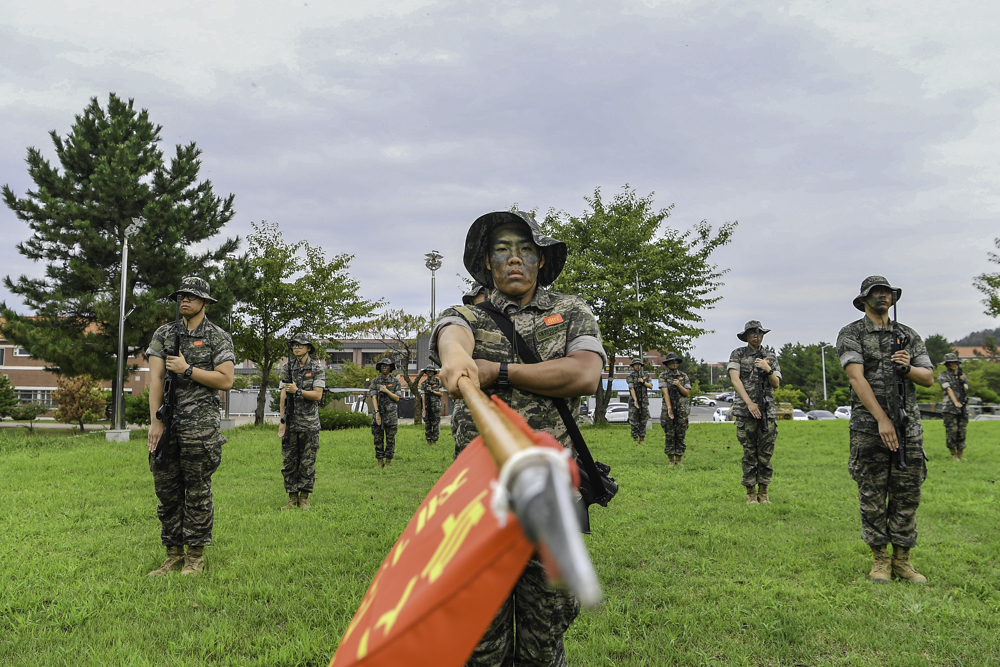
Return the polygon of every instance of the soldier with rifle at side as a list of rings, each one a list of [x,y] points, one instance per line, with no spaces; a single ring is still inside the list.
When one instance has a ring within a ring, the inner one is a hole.
[[[965,460],[964,453],[968,420],[967,402],[968,390],[968,378],[961,370],[958,356],[954,353],[947,353],[944,358],[946,370],[940,373],[937,379],[944,392],[942,411],[945,429],[947,446],[950,452],[952,460]]]
[[[644,368],[643,361],[639,358],[633,358],[631,362],[632,370],[625,380],[629,389],[629,421],[632,438],[636,444],[644,444],[647,422],[650,418],[648,390],[653,388],[651,376]]]
[[[310,335],[300,332],[289,340],[290,355],[280,374],[280,423],[278,432],[282,445],[282,472],[285,490],[289,497],[288,501],[281,509],[301,508],[309,509],[309,497],[313,490],[315,481],[315,467],[318,450],[320,425],[319,414],[319,403],[322,399],[325,386],[325,371],[322,365],[315,357],[315,347]]]
[[[852,388],[849,472],[858,485],[863,540],[870,546],[874,558],[869,580],[876,582],[889,582],[893,573],[911,583],[925,583],[927,579],[915,570],[910,560],[910,550],[917,542],[916,512],[921,499],[921,486],[927,475],[920,416],[917,406],[915,384],[928,387],[934,383],[932,364],[923,340],[916,331],[890,318],[889,307],[895,308],[901,296],[901,289],[894,287],[883,276],[870,276],[862,282],[859,295],[852,301],[855,308],[865,313],[864,317],[843,327],[837,338],[837,351]],[[890,542],[893,546],[891,564],[886,547]]]
[[[690,405],[688,398],[692,384],[687,374],[679,370],[680,358],[676,353],[670,352],[664,359],[665,368],[659,378],[659,386],[664,399],[659,420],[665,431],[665,454],[668,455],[669,465],[683,467],[682,458],[686,450],[685,439],[690,412]]]
[[[746,489],[748,505],[770,505],[768,489],[773,476],[772,460],[777,433],[776,410],[773,391],[780,385],[781,373],[775,353],[763,346],[763,338],[770,330],[763,327],[759,320],[746,321],[743,332],[737,333],[737,338],[748,344],[732,352],[727,367],[736,395],[731,409],[736,423],[738,441],[743,447],[742,470],[742,484]]]
[[[437,376],[438,370],[436,366],[427,366],[424,370],[426,378],[422,384],[420,390],[423,396],[423,404],[422,415],[425,426],[425,438],[427,445],[431,446],[435,445],[439,437],[442,408],[442,400],[446,393]]]
[[[398,402],[402,394],[400,379],[391,375],[396,368],[395,362],[389,357],[378,359],[375,365],[380,375],[372,380],[369,385],[368,397],[371,409],[371,425],[378,468],[391,467],[395,454],[395,439],[398,428]]]
[[[179,568],[182,575],[199,574],[204,570],[204,547],[211,544],[214,514],[211,478],[221,462],[222,445],[227,441],[221,433],[220,392],[232,388],[235,369],[235,356],[231,336],[206,318],[205,305],[218,302],[211,295],[209,283],[197,276],[187,276],[170,298],[178,303],[176,320],[157,329],[146,352],[150,368],[149,402],[151,415],[148,443],[150,466],[159,503],[157,512],[161,525],[161,540],[167,551],[164,565],[148,574],[159,577]],[[164,392],[166,382],[170,391]]]

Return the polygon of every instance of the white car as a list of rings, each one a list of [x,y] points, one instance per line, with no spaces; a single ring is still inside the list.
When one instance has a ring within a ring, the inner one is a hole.
[[[716,401],[706,396],[696,396],[691,399],[691,405],[703,405],[712,407],[716,407]]]
[[[834,416],[839,419],[851,419],[851,406],[840,406],[834,411]]]
[[[713,422],[720,423],[727,421],[726,417],[731,408],[725,407],[727,408],[717,408],[713,415]]]
[[[628,404],[617,403],[615,404],[611,404],[607,409],[605,416],[606,421],[610,423],[628,423]]]
[[[801,420],[808,421],[808,417],[804,411],[799,409],[793,409],[793,420],[797,421]]]

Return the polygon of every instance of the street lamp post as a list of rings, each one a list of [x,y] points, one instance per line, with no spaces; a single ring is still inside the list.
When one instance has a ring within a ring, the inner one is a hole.
[[[635,275],[635,289],[638,308],[637,311],[640,322],[639,326],[640,334],[640,338],[638,344],[638,355],[641,360],[643,360],[643,368],[644,364],[641,340],[641,300],[639,290],[639,281],[638,270]]]
[[[433,250],[429,253],[425,254],[425,266],[430,270],[432,275],[431,286],[431,321],[433,322],[436,317],[436,270],[441,269],[443,256],[437,250]]]
[[[824,402],[828,401],[827,400],[827,388],[825,368],[825,349],[828,347],[835,347],[831,344],[826,344],[821,347],[822,376],[823,378]]]
[[[122,250],[120,293],[119,337],[118,341],[116,386],[112,414],[112,425],[115,430],[121,431],[125,429],[125,425],[123,405],[125,356],[124,333],[128,263],[129,239],[136,234],[145,223],[145,218],[132,218],[132,223],[125,229]]]

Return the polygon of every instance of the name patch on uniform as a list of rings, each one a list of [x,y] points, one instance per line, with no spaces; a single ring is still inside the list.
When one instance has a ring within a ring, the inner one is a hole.
[[[564,321],[561,314],[557,314],[544,318],[544,323],[548,326],[550,326],[561,323]]]
[[[197,341],[193,341],[192,345],[195,346],[200,346],[202,345],[204,341],[200,340],[195,340]]]
[[[305,377],[312,377],[312,373],[310,372],[311,373],[307,373],[306,372]]]

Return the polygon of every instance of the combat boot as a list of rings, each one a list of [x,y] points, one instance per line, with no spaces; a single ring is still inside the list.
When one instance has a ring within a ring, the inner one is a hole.
[[[644,437],[640,437],[638,441],[638,444],[643,445],[644,443]]]
[[[964,456],[964,449],[960,449],[962,450],[958,450],[958,460],[962,461],[966,461],[967,460]]]
[[[289,499],[287,503],[280,509],[284,510],[298,507],[299,499],[299,495],[297,491],[293,493],[289,493]]]
[[[891,564],[893,572],[901,578],[912,583],[922,584],[927,582],[927,578],[916,571],[910,562],[909,553],[909,548],[901,547],[897,545],[893,545],[893,552]]]
[[[673,466],[674,464],[674,459],[675,459],[674,455],[669,455],[668,453],[668,464],[669,466]]]
[[[746,487],[747,492],[747,496],[746,505],[759,505],[757,494],[754,486]]]
[[[674,465],[679,467],[683,467],[682,459],[682,455],[675,455]]]
[[[149,577],[159,577],[165,575],[171,571],[181,569],[184,563],[184,550],[183,546],[168,546],[166,549],[166,558],[163,564],[159,568],[148,573]]]
[[[388,468],[389,467],[392,465],[393,458],[388,458],[386,459],[385,460],[384,467]]]
[[[891,581],[890,559],[884,544],[879,546],[871,546],[873,561],[872,568],[868,576],[870,581],[878,583],[887,583]]]
[[[952,449],[951,451],[950,449],[951,455],[951,460],[955,461],[960,460],[960,456],[958,452],[956,450]]]
[[[637,438],[633,438],[635,446],[639,444],[639,439]]]
[[[184,561],[184,566],[181,571],[181,575],[187,575],[202,574],[204,567],[203,546],[189,546]]]
[[[757,495],[758,503],[762,505],[767,505],[771,504],[768,495],[768,485],[764,484],[758,484],[758,491]]]
[[[309,493],[307,492],[300,492],[298,500],[298,507],[304,510],[310,509],[309,500],[308,501]]]
[[[384,459],[379,458],[378,460],[377,458],[377,467],[381,468],[385,468],[385,464]]]

